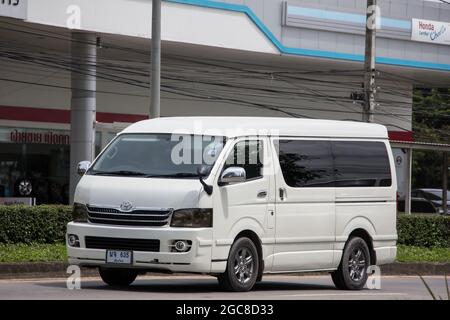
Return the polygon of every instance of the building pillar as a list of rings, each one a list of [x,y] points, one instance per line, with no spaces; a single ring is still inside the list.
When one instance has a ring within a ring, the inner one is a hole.
[[[71,78],[71,129],[70,160],[70,203],[73,203],[75,189],[80,179],[77,173],[77,164],[81,161],[93,161],[94,157],[96,109],[96,63],[97,47],[96,42],[97,38],[94,34],[75,32],[72,35],[72,42],[71,53],[72,57]]]

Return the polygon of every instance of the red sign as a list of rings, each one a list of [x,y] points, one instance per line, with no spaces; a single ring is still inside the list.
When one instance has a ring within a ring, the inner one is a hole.
[[[59,145],[70,145],[70,138],[68,134],[63,134],[50,131],[44,133],[40,132],[34,132],[30,131],[24,132],[20,132],[17,130],[13,130],[10,134],[10,141],[14,143],[30,143]]]

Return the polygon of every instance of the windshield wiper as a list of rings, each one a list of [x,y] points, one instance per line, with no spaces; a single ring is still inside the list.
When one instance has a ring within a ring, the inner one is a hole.
[[[198,177],[198,175],[194,173],[185,173],[163,174],[148,174],[143,172],[124,170],[121,170],[117,171],[94,171],[90,174],[95,175],[116,176],[132,176],[148,178],[194,178]]]
[[[93,175],[98,175],[117,176],[147,176],[147,174],[142,172],[125,170],[121,170],[117,171],[102,171],[92,172]]]
[[[145,176],[145,177],[150,178],[194,178],[198,177],[198,175],[194,173],[175,173],[173,174],[153,174],[155,175],[150,174]]]

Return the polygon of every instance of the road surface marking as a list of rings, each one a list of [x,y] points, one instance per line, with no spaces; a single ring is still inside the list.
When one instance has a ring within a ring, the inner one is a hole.
[[[360,293],[331,293],[305,294],[301,294],[281,295],[284,297],[300,297],[302,296],[309,297],[336,296],[362,296],[360,295],[367,296],[406,296],[409,294],[403,293],[364,293],[358,292]]]

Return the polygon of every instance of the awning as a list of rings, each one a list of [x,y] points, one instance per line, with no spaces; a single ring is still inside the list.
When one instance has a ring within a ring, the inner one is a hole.
[[[416,142],[396,141],[390,141],[391,147],[396,148],[400,148],[416,150],[426,150],[435,151],[450,152],[450,144],[431,143],[425,142]]]

